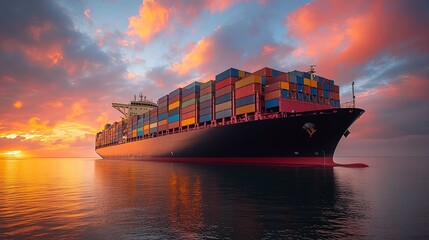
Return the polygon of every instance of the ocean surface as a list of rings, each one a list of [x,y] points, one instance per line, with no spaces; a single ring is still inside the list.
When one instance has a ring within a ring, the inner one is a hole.
[[[429,239],[429,158],[401,157],[392,158],[372,157],[338,157],[334,160],[341,163],[362,162],[369,164],[369,168],[251,166],[235,165],[207,165],[79,158],[0,159],[0,239],[211,239]]]

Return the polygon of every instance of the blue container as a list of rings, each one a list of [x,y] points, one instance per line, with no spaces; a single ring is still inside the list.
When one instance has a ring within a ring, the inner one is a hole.
[[[208,115],[200,116],[199,121],[199,123],[211,121],[212,119],[212,114],[206,114]]]
[[[298,84],[297,87],[297,92],[304,92],[304,85],[300,84]]]
[[[333,86],[334,85],[334,81],[333,80],[329,80],[328,82],[330,86]]]
[[[254,103],[255,103],[255,95],[252,94],[252,95],[237,99],[236,98],[235,105],[237,107],[239,107],[247,105]]]
[[[176,115],[180,113],[180,108],[178,107],[173,109],[172,109],[168,111],[168,115],[171,116]]]
[[[299,76],[295,77],[297,78],[297,84],[304,85],[304,81],[303,77]]]
[[[207,108],[201,109],[199,111],[199,115],[202,116],[207,115],[212,113],[212,107]]]
[[[300,92],[298,93],[297,94],[297,100],[300,101],[304,101],[304,93]]]
[[[209,99],[209,100],[202,102],[201,101],[199,106],[201,109],[205,108],[212,107],[212,99]]]
[[[216,119],[220,119],[222,118],[229,117],[233,114],[232,113],[231,109],[227,109],[229,110],[226,110],[215,113],[216,117]]]
[[[163,114],[159,114],[158,117],[158,121],[161,121],[167,118],[167,113],[161,113]]]
[[[315,75],[313,76],[313,80],[320,82],[319,81],[319,76]]]
[[[311,87],[310,90],[311,95],[317,95],[317,88]]]
[[[262,84],[264,87],[267,83],[266,76],[262,76]]]
[[[330,92],[328,90],[324,90],[324,98],[329,99],[330,95]]]
[[[277,97],[276,99],[272,99],[267,101],[265,101],[265,107],[266,109],[275,107],[279,107],[279,100]]]
[[[143,136],[143,132],[142,131],[138,131],[137,134],[138,137],[142,137]]]
[[[303,77],[303,73],[299,71],[295,70],[290,73],[292,74],[294,74],[292,75]]]
[[[141,123],[137,123],[137,128],[143,127],[143,122]]]
[[[152,118],[151,118],[149,122],[152,124],[153,123],[158,122],[158,117],[154,117]]]
[[[150,128],[150,131],[148,132],[153,133],[157,132],[157,127],[153,127],[155,128]]]
[[[216,75],[215,79],[216,79],[215,81],[216,83],[220,81],[229,77],[238,77],[239,75],[239,70],[234,68],[229,68],[231,69],[228,69],[221,73],[217,75]]]
[[[279,76],[279,71],[272,69],[272,76],[275,77]]]
[[[217,97],[216,96],[215,103],[216,105],[229,101],[231,101],[232,97],[231,98],[231,93],[227,93],[227,94]]]
[[[304,72],[303,75],[304,78],[306,78],[310,79],[311,78],[311,74],[307,72]]]
[[[324,82],[326,83],[323,83],[323,89],[329,91],[330,90],[330,86],[328,82]]]
[[[289,77],[291,79],[289,79],[291,83],[293,83],[297,84],[297,76],[291,73],[290,72]]]
[[[281,92],[281,97],[284,98],[290,98],[290,94],[289,90],[286,90],[282,89]]]
[[[182,93],[182,88],[179,88],[173,91],[168,94],[170,99]]]
[[[199,82],[194,82],[190,84],[186,86],[185,85],[185,89],[196,89],[197,86],[199,90],[199,88],[201,83]]]
[[[170,123],[174,122],[179,121],[179,114],[175,114],[177,115],[170,116],[168,119],[169,124]]]
[[[166,107],[168,105],[168,101],[163,101],[165,102],[158,102],[158,108]]]

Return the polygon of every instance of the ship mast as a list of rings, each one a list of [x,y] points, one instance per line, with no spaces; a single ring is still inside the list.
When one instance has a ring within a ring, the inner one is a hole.
[[[316,72],[315,67],[317,66],[315,65],[310,65],[309,67],[309,71],[311,80],[314,80],[314,76]]]
[[[352,91],[353,103],[353,107],[354,109],[356,105],[355,98],[355,92],[354,87],[355,83],[353,80],[352,85]]]

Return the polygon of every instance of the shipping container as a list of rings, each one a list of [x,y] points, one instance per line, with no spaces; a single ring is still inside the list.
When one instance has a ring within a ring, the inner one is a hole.
[[[216,119],[227,118],[225,117],[230,117],[232,116],[232,112],[231,109],[227,109],[229,110],[219,111],[221,112],[216,112],[215,115]]]
[[[288,90],[285,90],[281,89],[283,90],[278,90],[270,92],[271,93],[266,93],[265,95],[265,99],[266,101],[269,100],[282,97],[283,98],[290,98],[290,94]]]
[[[208,87],[200,90],[200,95],[213,94],[214,94],[215,90],[215,86],[214,85],[209,87]]]
[[[310,92],[312,93],[310,94],[316,96],[317,94],[317,88],[311,87]]]
[[[213,94],[211,93],[210,93],[200,96],[199,101],[200,103],[204,102],[208,100],[211,100],[213,96]]]
[[[289,90],[290,86],[289,82],[273,82],[273,83],[266,86],[265,89],[265,93],[266,93],[281,89],[288,90]]]
[[[182,103],[181,107],[182,109],[187,107],[196,103],[196,99],[194,98],[192,99],[191,99],[187,101]]]
[[[218,82],[216,82],[215,88],[217,92],[220,89],[225,87],[229,85],[233,85],[238,79],[239,78],[230,77],[225,79],[224,79]]]
[[[201,103],[200,104],[199,108],[202,109],[210,107],[212,107],[213,103],[212,105],[212,100],[208,100],[206,101],[205,101]]]
[[[174,115],[173,115],[168,118],[168,122],[169,124],[173,122],[179,121],[180,115],[178,114]]]
[[[204,115],[199,117],[199,123],[208,122],[208,121],[212,121],[212,114],[206,114],[208,115]]]
[[[158,126],[165,125],[169,122],[167,121],[169,120],[166,119],[162,120],[158,122]]]
[[[318,84],[319,83],[315,80],[310,80],[310,87],[317,88]]]
[[[183,95],[181,101],[184,102],[194,98],[198,98],[199,94],[200,93],[192,93],[186,96]]]
[[[174,96],[169,98],[169,104],[176,102],[181,100],[182,96],[181,94]]]
[[[157,102],[159,106],[159,102],[160,103],[168,101],[169,95],[168,94],[166,95],[162,96],[164,97],[159,98]]]
[[[265,67],[251,74],[255,75],[262,76],[272,77],[273,75],[273,69]]]
[[[174,102],[170,104],[169,105],[168,109],[171,110],[175,108],[178,108],[180,105],[180,101],[175,101],[177,102]]]
[[[210,80],[204,83],[201,83],[200,86],[201,91],[202,89],[211,88],[215,87],[214,86],[214,80]]]
[[[186,126],[191,125],[196,123],[195,117],[193,117],[191,118],[185,119],[181,121],[182,128],[184,126]]]
[[[169,111],[168,110],[168,115],[171,116],[176,115],[180,113],[180,108],[178,107],[173,109]]]
[[[236,108],[251,104],[255,104],[255,95],[251,95],[249,96],[248,96],[241,98],[235,100],[235,106]]]
[[[187,108],[182,108],[182,111],[180,112],[184,113],[191,112],[195,112],[196,110],[196,104],[192,104],[192,105],[185,107]]]
[[[304,85],[307,86],[311,86],[311,80],[308,78],[304,78]]]
[[[251,95],[255,95],[257,93],[262,93],[262,85],[260,84],[252,84],[242,87],[239,88],[235,90],[235,97],[236,99]]]
[[[222,103],[215,106],[215,111],[218,112],[223,111],[227,109],[231,109],[232,103],[231,101],[227,101],[227,102]]]
[[[163,120],[167,118],[167,113],[161,113],[163,114],[159,114],[158,117],[158,121],[159,121]]]
[[[213,109],[211,108],[213,107],[207,107],[209,108],[200,109],[199,111],[199,115],[201,116],[209,114],[211,114]]]
[[[267,109],[277,107],[279,106],[279,98],[275,98],[267,101],[265,101],[265,108]]]
[[[175,121],[170,123],[169,122],[168,127],[170,129],[174,129],[180,127],[180,121]]]
[[[217,75],[216,74],[215,81],[216,83],[222,80],[227,78],[232,77],[238,78],[239,76],[239,70],[234,68],[230,68],[221,73]]]
[[[247,113],[251,113],[255,112],[255,104],[248,104],[250,105],[246,105],[239,107],[236,108],[236,115],[239,115]]]
[[[168,94],[169,96],[169,98],[176,97],[174,96],[181,95],[182,93],[182,88],[179,88],[173,91]]]
[[[218,89],[216,90],[215,95],[217,97],[227,94],[231,94],[234,89],[234,86],[233,85],[229,85],[224,87],[220,89]]]
[[[182,113],[181,112],[180,119],[184,120],[182,119],[187,119],[193,117],[197,116],[195,115],[197,114],[193,111],[193,112]]]
[[[242,79],[235,82],[235,87],[236,89],[247,85],[256,83],[261,84],[262,84],[262,77],[257,75],[252,75],[254,74],[250,75],[249,75]]]
[[[220,96],[215,98],[215,104],[217,105],[225,102],[233,100],[232,99],[232,98],[231,94],[226,94],[222,96]]]
[[[297,92],[299,92],[303,93],[304,91],[304,85],[298,84],[297,87]]]
[[[297,90],[297,85],[296,84],[291,82],[289,85],[289,90],[292,92],[296,92]]]
[[[158,108],[158,114],[164,113],[168,112],[168,105],[167,105],[164,107]]]
[[[304,78],[300,76],[297,76],[297,84],[300,85],[304,85]]]

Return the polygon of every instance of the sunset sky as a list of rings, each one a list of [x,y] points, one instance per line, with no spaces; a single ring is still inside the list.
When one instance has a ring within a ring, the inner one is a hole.
[[[252,72],[266,66],[285,71],[298,70],[306,71],[311,64],[316,64],[317,74],[334,79],[341,87],[341,102],[351,101],[351,82],[356,84],[357,106],[367,111],[352,127],[350,136],[340,142],[336,155],[429,156],[429,2],[422,0],[351,1],[335,0],[318,1],[280,0],[197,0],[179,1],[157,0],[138,0],[27,1],[0,1],[0,156],[95,157],[94,144],[95,135],[103,125],[120,119],[120,114],[110,106],[112,102],[128,102],[141,92],[154,101],[163,95],[190,82],[213,79],[216,74],[228,68],[233,67]]]

